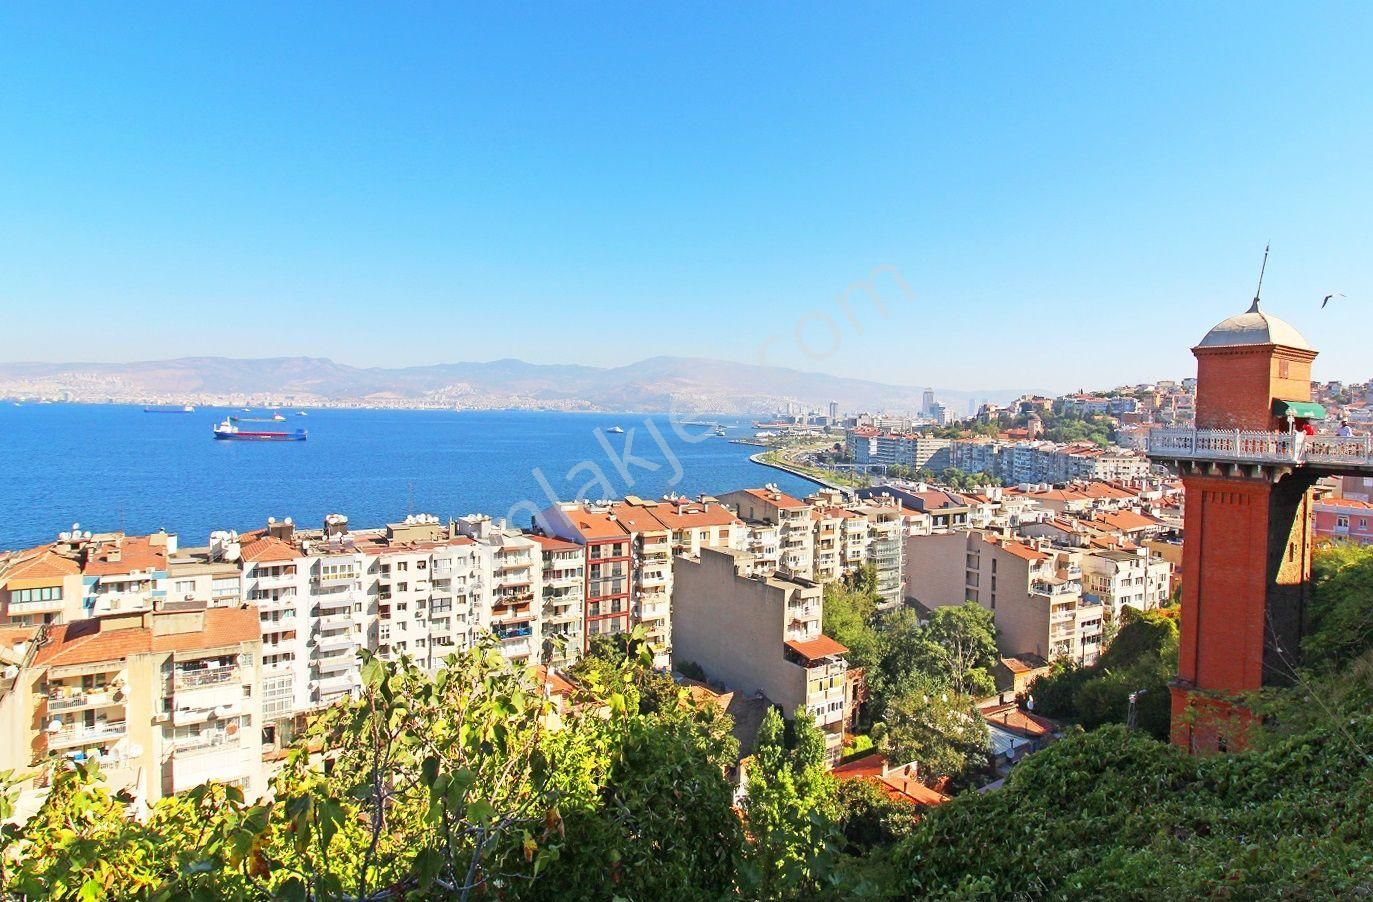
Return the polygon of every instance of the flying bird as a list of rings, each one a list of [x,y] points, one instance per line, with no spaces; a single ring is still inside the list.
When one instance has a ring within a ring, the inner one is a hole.
[[[1325,295],[1320,308],[1324,309],[1328,303],[1333,297],[1345,297],[1344,293],[1336,292]]]

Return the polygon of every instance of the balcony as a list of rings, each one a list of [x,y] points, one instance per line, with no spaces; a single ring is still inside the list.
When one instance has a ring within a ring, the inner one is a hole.
[[[70,749],[88,745],[103,744],[124,738],[127,733],[126,722],[120,721],[97,725],[93,727],[64,727],[56,731],[50,731],[47,735],[48,750]]]
[[[174,726],[182,726],[203,723],[211,719],[221,719],[233,717],[238,717],[241,713],[241,706],[236,703],[217,706],[183,707],[175,709],[172,713],[172,722]]]
[[[238,748],[239,744],[239,737],[238,732],[232,735],[216,732],[209,732],[197,736],[176,740],[172,743],[174,755],[178,756],[199,754],[209,751],[215,751]]]
[[[34,600],[18,602],[10,601],[8,605],[8,611],[11,616],[26,614],[60,612],[63,607],[63,601],[60,597],[54,599]]]
[[[319,637],[317,648],[322,653],[327,653],[356,650],[357,644],[356,639],[350,634],[344,635],[331,635]]]
[[[1150,457],[1164,460],[1207,461],[1261,465],[1306,465],[1373,470],[1373,436],[1342,437],[1320,434],[1306,437],[1298,433],[1230,430],[1155,429],[1149,433],[1148,452]]]
[[[336,695],[349,692],[359,685],[356,673],[351,672],[338,676],[323,678],[313,682],[311,686],[323,696]]]
[[[235,667],[219,667],[193,670],[179,670],[175,673],[174,685],[177,690],[190,689],[222,685],[239,680],[239,669]]]
[[[335,592],[317,595],[314,599],[316,605],[320,611],[350,611],[356,599],[352,592]]]
[[[339,630],[351,630],[353,623],[353,619],[351,614],[335,614],[320,617],[318,622],[319,630],[325,632]]]
[[[314,663],[319,673],[341,673],[351,670],[357,663],[355,656],[350,654],[339,654],[320,658]]]
[[[299,622],[296,617],[283,617],[274,619],[263,619],[261,622],[261,632],[265,635],[290,631],[294,631],[298,628]]]
[[[297,583],[297,578],[295,574],[260,575],[253,579],[254,587],[260,590],[268,590],[295,587]]]
[[[110,689],[96,691],[59,695],[48,695],[48,710],[53,713],[122,704],[122,694]]]

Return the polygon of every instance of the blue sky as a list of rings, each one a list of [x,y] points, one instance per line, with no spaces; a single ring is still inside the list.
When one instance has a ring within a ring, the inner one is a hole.
[[[125,360],[187,355],[318,355],[367,366],[501,358],[614,365],[665,352],[767,362],[900,383],[965,388],[1099,386],[1190,374],[1189,348],[1212,323],[1248,305],[1264,242],[1274,243],[1264,297],[1321,349],[1319,377],[1367,380],[1373,296],[1368,254],[1373,234],[1373,5],[1270,4],[722,4],[264,5],[0,5],[0,360]],[[884,315],[857,290],[846,314],[838,299],[879,267],[901,274],[910,296],[888,279]],[[1349,297],[1321,313],[1319,297],[1336,288]]]

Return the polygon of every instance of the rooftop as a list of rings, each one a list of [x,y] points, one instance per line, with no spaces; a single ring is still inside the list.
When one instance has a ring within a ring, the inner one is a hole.
[[[1247,312],[1229,317],[1211,329],[1196,347],[1207,348],[1239,346],[1278,345],[1304,350],[1313,350],[1302,335],[1290,324],[1261,310],[1257,296]]]

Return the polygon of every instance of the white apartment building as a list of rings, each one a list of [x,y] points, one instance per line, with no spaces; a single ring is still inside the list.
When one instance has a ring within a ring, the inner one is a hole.
[[[1084,552],[1080,557],[1083,587],[1087,597],[1100,601],[1117,624],[1126,606],[1142,611],[1154,610],[1168,601],[1172,566],[1165,560],[1150,557],[1146,547],[1134,551],[1098,550]]]

